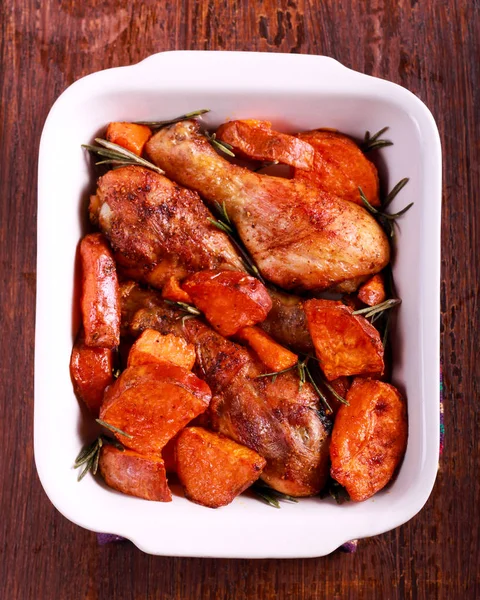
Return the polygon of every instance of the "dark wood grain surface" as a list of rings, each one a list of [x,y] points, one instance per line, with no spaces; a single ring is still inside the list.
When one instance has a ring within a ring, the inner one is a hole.
[[[477,0],[184,0],[165,2],[155,0],[53,1],[7,0],[2,4],[0,30],[0,246],[1,250],[0,325],[1,478],[0,497],[0,599],[78,599],[105,600],[113,598],[186,599],[403,599],[474,599],[480,597],[479,369],[478,348],[479,325],[480,119],[480,6]],[[389,533],[362,542],[356,555],[336,553],[326,558],[282,561],[215,560],[162,558],[145,555],[128,543],[98,546],[95,535],[70,523],[53,508],[42,490],[36,474],[33,455],[33,377],[36,235],[36,183],[38,142],[45,118],[55,98],[77,78],[103,68],[134,63],[154,52],[176,49],[250,50],[326,54],[361,72],[393,80],[413,91],[430,107],[438,123],[444,151],[442,294],[446,442],[436,486],[424,510],[405,525]]]

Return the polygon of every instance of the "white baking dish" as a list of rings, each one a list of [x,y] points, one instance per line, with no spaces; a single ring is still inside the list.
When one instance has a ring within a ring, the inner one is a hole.
[[[297,55],[215,52],[174,52],[154,55],[136,65],[103,71],[88,76],[71,85],[57,100],[46,121],[40,145],[38,201],[38,264],[35,372],[35,458],[40,479],[51,501],[65,517],[89,530],[124,535],[145,552],[162,555],[220,557],[307,557],[325,555],[350,539],[376,535],[407,522],[424,506],[436,478],[439,445],[439,314],[441,179],[441,150],[437,128],[430,112],[413,94],[395,84],[351,71],[328,57]],[[327,126],[359,137],[389,125],[388,136],[395,144],[381,151],[389,189],[404,176],[411,180],[394,202],[392,212],[414,200],[415,205],[400,222],[393,275],[402,301],[396,328],[394,382],[408,397],[409,425],[408,451],[395,483],[365,503],[337,505],[332,500],[304,499],[297,504],[284,503],[278,511],[253,498],[241,496],[228,507],[214,510],[198,506],[177,495],[171,503],[150,502],[116,493],[88,475],[80,484],[71,464],[87,437],[88,422],[74,395],[69,375],[69,360],[75,327],[74,268],[76,247],[86,220],[86,200],[94,184],[82,143],[89,142],[111,121],[155,120],[172,117],[199,108],[211,108],[205,120],[212,127],[227,119],[251,117],[271,120],[277,128],[291,132]]]

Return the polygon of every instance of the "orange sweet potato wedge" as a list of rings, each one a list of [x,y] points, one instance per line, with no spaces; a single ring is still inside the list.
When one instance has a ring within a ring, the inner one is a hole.
[[[103,235],[99,233],[86,235],[80,242],[80,254],[82,269],[82,286],[81,305],[85,335],[85,345],[92,347],[113,348],[119,345],[120,337],[120,326],[121,316],[119,287],[115,262],[109,246]]]
[[[384,487],[390,480],[405,453],[408,434],[408,429],[405,403],[397,390],[391,385],[377,380],[356,378],[347,395],[348,406],[342,405],[335,419],[330,447],[331,465],[331,476],[346,488],[352,501],[364,501]]]
[[[194,365],[196,357],[194,345],[187,343],[185,339],[171,334],[163,335],[158,331],[151,329],[145,329],[132,346],[128,356],[127,367],[145,364],[170,362],[191,372]]]
[[[219,127],[216,133],[216,137],[232,146],[236,155],[256,160],[277,162],[302,169],[312,169],[314,159],[314,150],[309,143],[297,137],[281,133],[272,129],[270,121],[250,120],[238,120],[227,122]]]
[[[177,469],[176,462],[176,445],[178,434],[168,441],[161,451],[161,455],[164,462],[166,473],[176,473]]]
[[[386,300],[386,295],[383,275],[379,273],[375,275],[366,282],[359,288],[357,296],[365,305],[373,306],[381,303]]]
[[[269,335],[259,327],[251,326],[242,328],[237,332],[236,337],[241,340],[247,343],[254,351],[267,368],[273,372],[280,371],[293,367],[298,361],[298,356],[279,344]]]
[[[107,386],[113,383],[113,351],[108,348],[98,348],[86,346],[84,336],[83,329],[78,335],[72,350],[70,362],[70,373],[75,393],[87,406],[90,411],[94,416],[98,416],[100,407],[103,401],[104,392]]]
[[[175,302],[182,302],[190,304],[192,303],[192,300],[188,294],[181,287],[179,282],[177,278],[172,275],[167,281],[163,287],[161,293],[163,298]]]
[[[318,187],[339,197],[363,206],[358,189],[360,186],[368,201],[374,206],[380,206],[379,191],[379,183],[377,170],[373,163],[367,159],[356,143],[348,137],[336,132],[325,130],[316,130],[298,134],[301,140],[309,143],[315,150],[313,167],[308,169],[295,169],[294,177],[311,183]]]
[[[114,433],[119,441],[125,446],[142,453],[159,453],[169,440],[189,422],[195,417],[207,409],[211,398],[211,392],[206,383],[187,370],[172,364],[150,364],[128,367],[106,392],[100,412],[100,419],[128,434],[128,437],[119,433]]]
[[[139,156],[141,156],[145,145],[152,135],[152,131],[146,126],[133,123],[123,122],[111,122],[108,126],[106,133],[106,139],[111,142],[121,146],[126,149]]]
[[[234,498],[255,482],[259,478],[266,463],[265,459],[254,451],[223,436],[198,427],[188,427],[182,431],[178,437],[176,447],[177,473],[184,488],[186,497],[199,504],[212,508],[217,508],[231,503]]]
[[[315,348],[316,354],[326,378],[330,381],[342,376],[357,375],[382,376],[384,369],[384,350],[378,331],[363,317],[359,315],[354,315],[352,310],[339,301],[313,299],[305,302],[304,307],[307,318],[307,323]]]
[[[102,447],[99,462],[99,470],[108,486],[122,493],[154,501],[169,502],[173,499],[167,482],[166,472],[163,460],[155,454],[143,455],[131,450],[126,449],[123,451],[111,445],[106,444]]]
[[[234,335],[243,327],[257,324],[265,319],[272,305],[271,299],[264,285],[257,279],[243,273],[234,271],[220,271],[208,270],[196,273],[188,278],[182,283],[182,287],[190,296],[196,307],[204,313],[205,317],[216,331],[225,337]]]

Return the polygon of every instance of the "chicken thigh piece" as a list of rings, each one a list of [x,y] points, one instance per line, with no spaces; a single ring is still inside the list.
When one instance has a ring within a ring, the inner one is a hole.
[[[191,273],[206,269],[227,269],[244,271],[243,264],[227,236],[208,221],[212,216],[195,192],[183,188],[151,170],[136,166],[129,166],[109,171],[98,180],[96,195],[90,200],[90,218],[98,225],[109,241],[115,253],[115,257],[130,277],[161,287],[170,276],[174,275],[180,279]]]
[[[226,210],[238,233],[265,278],[286,290],[319,291],[334,287],[341,289],[344,282],[349,288],[357,286],[369,275],[377,273],[389,262],[390,254],[388,240],[381,227],[365,209],[351,202],[345,201],[304,182],[258,174],[230,163],[218,155],[200,132],[198,123],[190,120],[181,122],[157,132],[146,145],[146,150],[152,161],[166,172],[167,176],[198,193],[211,205],[225,203]]]
[[[206,381],[214,393],[210,408],[211,423],[215,430],[259,453],[268,462],[260,478],[277,491],[294,496],[308,496],[316,494],[324,487],[329,469],[329,420],[322,420],[319,411],[319,400],[310,384],[306,382],[299,390],[299,379],[293,371],[280,374],[274,379],[270,377],[257,377],[265,371],[262,363],[253,357],[247,349],[224,338],[196,318],[185,322],[185,334],[188,341],[196,345],[198,375]]]

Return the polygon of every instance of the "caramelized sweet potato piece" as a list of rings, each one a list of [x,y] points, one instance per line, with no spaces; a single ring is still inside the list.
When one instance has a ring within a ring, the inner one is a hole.
[[[139,156],[143,153],[143,148],[152,135],[151,130],[146,126],[133,123],[121,122],[111,122],[108,126],[106,133],[106,139],[111,142],[121,146]]]
[[[359,375],[382,376],[384,369],[384,363],[383,358],[384,350],[378,331],[366,319],[359,315],[354,315],[352,310],[339,301],[312,299],[304,303],[308,326],[322,370],[329,381],[333,380],[341,376]]]
[[[70,362],[70,372],[74,390],[78,398],[82,400],[94,416],[98,416],[103,399],[105,388],[113,382],[113,351],[108,348],[101,348],[89,347],[85,345],[83,329],[78,335],[72,350]]]
[[[162,289],[162,297],[167,300],[175,302],[182,302],[190,304],[192,303],[190,296],[182,289],[179,282],[177,278],[173,276],[171,276],[164,285]]]
[[[187,498],[201,505],[213,508],[224,506],[232,502],[234,498],[255,482],[259,478],[266,463],[265,459],[254,451],[223,436],[198,427],[188,427],[182,431],[178,437],[176,448],[177,472],[184,489]]]
[[[405,453],[408,433],[408,428],[405,403],[397,390],[391,385],[377,380],[356,378],[347,395],[349,406],[342,405],[337,414],[333,429],[330,451],[331,461],[331,476],[346,488],[352,501],[364,501],[380,490],[388,483]]]
[[[123,493],[153,501],[169,502],[173,499],[167,482],[166,472],[163,460],[155,454],[140,454],[134,451],[126,449],[122,451],[111,445],[106,444],[102,447],[99,462],[99,470],[108,486]]]
[[[120,295],[115,263],[110,247],[102,234],[94,233],[84,237],[80,244],[80,253],[82,268],[82,289],[81,304],[85,334],[85,344],[92,347],[115,348],[120,342]]]
[[[365,305],[373,306],[381,303],[386,300],[386,295],[383,275],[377,274],[371,278],[359,288],[358,297]]]
[[[162,364],[166,362],[172,363],[181,367],[189,371],[193,368],[196,356],[194,346],[187,343],[185,339],[171,334],[163,335],[157,331],[152,329],[145,329],[133,345],[130,351],[128,358],[127,367],[145,364],[157,363]]]
[[[258,279],[236,271],[218,271],[209,270],[196,273],[183,282],[182,287],[190,296],[196,307],[204,313],[205,317],[216,331],[226,337],[236,334],[242,327],[257,324],[265,319],[272,305],[271,299],[265,287]]]
[[[159,452],[174,435],[196,416],[207,409],[211,398],[210,390],[206,383],[187,370],[172,364],[151,364],[128,367],[106,392],[100,412],[100,418],[110,424],[131,436],[127,437],[116,432],[116,436],[123,445],[142,453]]]
[[[359,194],[359,186],[372,206],[380,206],[379,193],[379,184],[377,170],[373,163],[368,160],[354,141],[341,133],[325,130],[316,130],[299,134],[300,139],[310,144],[315,149],[314,163],[311,169],[296,169],[294,177],[298,179],[312,183],[321,189],[343,199],[364,206]]]
[[[314,150],[310,144],[294,136],[285,134],[272,130],[271,122],[249,119],[230,121],[220,126],[216,133],[216,137],[232,146],[236,155],[256,160],[277,162],[302,169],[308,169],[313,168]]]
[[[298,356],[279,344],[263,330],[258,327],[251,326],[242,328],[237,332],[236,337],[243,341],[247,342],[267,368],[273,372],[284,370],[294,366],[298,361]]]

